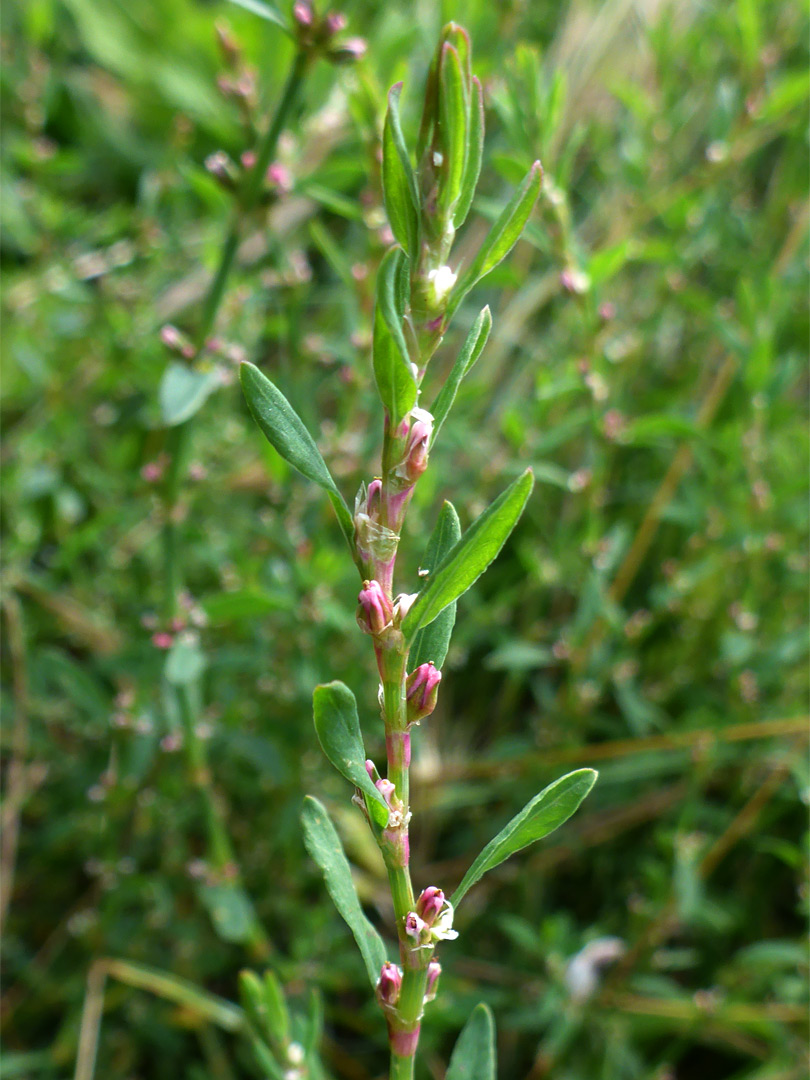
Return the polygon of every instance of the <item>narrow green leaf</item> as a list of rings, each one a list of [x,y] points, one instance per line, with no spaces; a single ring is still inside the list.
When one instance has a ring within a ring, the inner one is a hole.
[[[442,50],[439,71],[440,86],[439,105],[441,140],[441,151],[444,157],[441,168],[442,181],[439,192],[439,208],[447,215],[455,206],[460,196],[466,160],[468,113],[458,52],[451,44],[445,44]]]
[[[212,392],[222,385],[219,374],[216,370],[204,371],[197,371],[178,361],[174,361],[167,366],[161,381],[158,394],[162,420],[165,426],[170,427],[179,425],[192,417],[202,406]]]
[[[453,290],[448,311],[448,318],[472,286],[494,268],[508,253],[517,241],[533,209],[541,188],[543,172],[539,160],[533,165],[522,183],[496,221],[471,265]]]
[[[185,640],[181,635],[173,644],[166,657],[164,672],[166,680],[174,686],[187,686],[193,684],[201,675],[205,668],[205,656],[195,640]]]
[[[199,884],[198,893],[201,902],[208,911],[217,934],[223,940],[231,943],[242,944],[249,940],[256,928],[256,914],[248,895],[237,882],[225,881],[211,884]]]
[[[431,439],[431,446],[434,442],[454,402],[461,381],[471,369],[481,354],[486,343],[492,326],[492,319],[489,307],[485,306],[473,324],[456,361],[446,381],[438,394],[431,410],[434,418],[433,431]]]
[[[398,242],[409,255],[414,255],[418,249],[419,209],[420,203],[418,189],[401,129],[399,114],[399,98],[403,83],[398,83],[389,90],[388,105],[383,134],[383,156],[382,169],[383,191],[385,206],[391,228]]]
[[[313,797],[307,796],[304,801],[302,820],[306,848],[322,871],[327,889],[338,911],[351,930],[363,957],[372,987],[376,986],[382,965],[387,960],[384,942],[363,912],[353,884],[350,866],[343,851],[339,837],[323,805]]]
[[[472,79],[470,38],[468,32],[458,24],[452,21],[443,28],[441,38],[442,42],[447,42],[455,48],[459,57],[461,73],[466,89]]]
[[[392,420],[392,427],[396,425],[416,403],[417,385],[410,368],[407,348],[402,327],[402,313],[400,303],[400,263],[405,257],[401,249],[394,248],[385,255],[379,271],[373,335],[373,364],[375,377],[380,397]]]
[[[446,1075],[446,1080],[496,1080],[495,1031],[494,1019],[490,1009],[481,1002],[472,1012],[456,1043]]]
[[[265,0],[231,0],[232,3],[278,26],[291,34],[292,32],[288,22],[276,8]]]
[[[290,1037],[290,1018],[285,997],[279,980],[272,970],[266,970],[263,981],[263,999],[269,1029],[278,1043],[283,1045],[287,1043]]]
[[[455,228],[459,228],[466,219],[472,204],[481,168],[484,139],[484,110],[482,88],[479,80],[473,77],[471,87],[471,100],[469,106],[468,142],[467,155],[458,203],[454,211],[453,220]]]
[[[574,771],[552,783],[527,804],[484,849],[475,860],[451,899],[452,905],[456,906],[470,888],[487,872],[501,863],[514,853],[547,836],[571,817],[591,790],[598,776],[595,770],[586,768]]]
[[[175,1003],[186,1009],[228,1031],[239,1031],[245,1027],[245,1017],[242,1010],[230,1002],[211,993],[199,989],[196,984],[166,972],[121,959],[109,958],[101,962],[107,974],[125,984]]]
[[[451,602],[431,623],[418,631],[410,652],[409,663],[411,670],[429,661],[440,669],[445,660],[456,616],[456,602]],[[450,501],[445,501],[443,505],[435,527],[429,539],[426,552],[421,564],[421,570],[432,573],[462,536],[458,515]]]
[[[347,780],[366,794],[381,811],[374,816],[383,826],[388,820],[388,810],[383,798],[366,772],[365,765],[366,756],[361,734],[355,697],[350,689],[339,680],[316,687],[313,696],[314,721],[317,734],[325,755],[334,766]]]
[[[278,388],[254,364],[242,362],[240,376],[243,391],[252,415],[265,436],[278,453],[306,477],[312,480],[327,492],[350,550],[354,549],[352,516],[329,471],[313,439],[298,415]]]
[[[442,610],[464,593],[485,570],[497,555],[517,522],[530,495],[534,482],[531,470],[525,470],[470,527],[431,575],[425,587],[414,602],[402,623],[402,631],[407,641],[411,639],[418,629],[431,623]]]

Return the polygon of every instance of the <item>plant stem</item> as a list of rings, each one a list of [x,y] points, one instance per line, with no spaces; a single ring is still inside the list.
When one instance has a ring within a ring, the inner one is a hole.
[[[307,51],[298,50],[281,98],[273,118],[259,146],[255,164],[248,172],[237,196],[227,235],[223,245],[217,270],[206,297],[201,320],[195,338],[195,345],[199,353],[214,325],[238,248],[242,223],[245,216],[254,209],[260,196],[264,177],[277,148],[278,141],[298,96],[309,59]]]
[[[239,246],[244,220],[256,206],[261,195],[264,177],[299,94],[309,59],[308,52],[298,49],[281,98],[269,126],[258,147],[255,164],[247,173],[237,194],[216,271],[204,300],[200,321],[194,336],[195,354],[199,356],[216,322]],[[164,598],[164,616],[168,626],[178,613],[179,598],[184,586],[180,554],[179,515],[183,472],[191,441],[191,419],[169,429],[167,436],[168,468],[163,496]],[[193,702],[188,687],[180,687],[175,694],[183,725],[187,767],[192,783],[200,793],[205,813],[210,858],[218,871],[236,866],[222,808],[212,785],[205,745],[196,733]],[[261,956],[269,952],[269,940],[256,919],[250,942]]]

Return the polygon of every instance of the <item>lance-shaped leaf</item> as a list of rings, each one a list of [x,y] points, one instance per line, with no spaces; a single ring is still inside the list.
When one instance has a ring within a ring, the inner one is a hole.
[[[492,324],[491,310],[486,306],[480,313],[470,330],[458,357],[431,410],[434,418],[431,445],[435,442],[438,432],[441,428],[451,408],[462,380],[477,361],[488,339]]]
[[[438,200],[440,209],[447,214],[454,208],[460,196],[466,160],[467,144],[468,109],[466,101],[459,56],[455,48],[449,44],[444,44],[442,51],[439,69],[439,109],[442,153],[444,158],[441,168],[442,181]]]
[[[510,251],[520,236],[538,197],[542,183],[543,171],[540,162],[536,161],[511,199],[494,224],[473,262],[456,285],[451,295],[448,316],[454,312],[463,297],[473,285],[493,269]]]
[[[240,376],[243,391],[252,415],[265,436],[278,453],[306,477],[312,480],[327,492],[345,537],[352,552],[354,547],[352,516],[329,471],[313,439],[300,418],[279,389],[254,364],[242,362]]]
[[[284,29],[287,33],[292,35],[292,31],[288,21],[276,8],[276,7],[265,0],[230,0],[236,5]]]
[[[504,861],[516,852],[547,836],[571,817],[591,790],[598,776],[595,770],[586,768],[575,771],[552,783],[527,804],[484,849],[475,860],[451,899],[452,905],[456,906],[470,888],[487,872]]]
[[[453,221],[455,228],[459,228],[466,219],[472,204],[481,168],[484,138],[484,110],[482,89],[478,77],[473,77],[471,84],[471,98],[469,106],[468,145],[464,172],[458,201],[453,214]]]
[[[399,98],[403,83],[398,83],[389,90],[388,105],[383,134],[383,155],[382,170],[383,192],[386,211],[394,236],[406,252],[412,256],[417,252],[419,221],[419,194],[401,128],[399,114]]]
[[[344,684],[338,680],[316,687],[313,696],[313,709],[316,732],[326,757],[340,773],[371,800],[372,811],[379,824],[386,825],[388,818],[388,809],[382,796],[370,778],[365,767],[366,756],[360,728],[356,702],[353,692]]]
[[[322,871],[327,889],[338,911],[351,930],[363,957],[371,984],[376,987],[382,965],[387,960],[384,942],[363,912],[353,884],[350,866],[343,851],[340,839],[323,805],[313,797],[307,796],[304,801],[302,821],[306,849]]]
[[[162,420],[167,427],[173,427],[183,423],[197,413],[207,399],[223,383],[217,370],[197,371],[178,361],[174,361],[168,365],[161,380],[158,394]]]
[[[408,352],[402,327],[400,261],[406,257],[400,249],[396,248],[388,252],[383,260],[379,271],[374,323],[373,346],[373,367],[379,395],[389,414],[394,428],[416,403],[417,387],[408,358]]]
[[[452,602],[428,625],[417,632],[409,657],[409,668],[414,670],[423,663],[432,662],[436,668],[441,668],[447,653],[456,615],[456,603]],[[432,573],[459,540],[461,536],[461,528],[457,513],[450,501],[445,501],[443,505],[435,527],[429,539],[425,555],[420,568]]]
[[[427,583],[414,602],[402,623],[402,631],[407,641],[411,640],[418,629],[431,623],[440,612],[465,592],[494,560],[517,522],[532,490],[534,480],[531,470],[525,470],[470,527],[430,576]]]
[[[495,1031],[494,1019],[490,1010],[485,1004],[481,1003],[472,1012],[455,1045],[446,1075],[446,1080],[496,1080]]]

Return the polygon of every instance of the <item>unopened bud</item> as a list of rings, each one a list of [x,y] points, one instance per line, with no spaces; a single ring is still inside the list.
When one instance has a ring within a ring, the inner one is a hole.
[[[216,38],[224,59],[227,64],[232,67],[236,66],[241,57],[241,50],[238,43],[234,37],[228,23],[223,20],[218,20],[215,25]]]
[[[393,613],[393,606],[391,601],[380,584],[375,580],[363,582],[363,587],[358,597],[357,623],[364,632],[374,635],[380,634],[390,624]]]
[[[410,412],[410,421],[403,458],[399,465],[394,470],[396,475],[410,484],[415,483],[428,467],[428,451],[433,428],[433,416],[426,410],[415,408]]]
[[[428,716],[434,711],[437,701],[439,684],[441,680],[441,673],[430,661],[419,666],[409,675],[406,683],[407,717],[409,723],[415,723]]]
[[[296,0],[292,12],[293,18],[299,26],[308,28],[312,26],[314,21],[314,14],[312,4],[307,0]]]
[[[334,63],[341,64],[348,64],[356,62],[362,59],[367,51],[367,42],[362,37],[354,37],[345,40],[337,46],[329,50],[327,54],[329,59]]]
[[[224,151],[220,150],[209,155],[205,160],[205,169],[227,190],[234,190],[239,180],[239,175],[235,164]]]
[[[367,495],[367,515],[374,521],[379,521],[379,515],[381,507],[382,489],[382,479],[375,478],[368,486]]]
[[[402,973],[398,966],[390,962],[385,962],[382,966],[376,989],[377,998],[381,1005],[392,1007],[396,1005],[399,997],[402,981]]]
[[[439,979],[441,974],[441,964],[435,959],[430,961],[427,972],[427,978],[424,1001],[426,1003],[433,1001],[437,995]]]
[[[282,163],[274,162],[267,168],[266,179],[276,190],[285,193],[290,191],[292,187],[292,178],[288,169]]]
[[[346,28],[348,21],[345,14],[337,12],[327,14],[324,20],[324,25],[326,30],[330,35],[338,33]]]
[[[445,904],[445,896],[442,890],[437,887],[431,886],[422,891],[417,901],[416,912],[427,926],[432,926],[436,920]]]
[[[181,355],[188,360],[194,356],[194,348],[189,338],[184,334],[175,326],[171,324],[165,324],[160,331],[160,337],[162,342],[168,349]]]

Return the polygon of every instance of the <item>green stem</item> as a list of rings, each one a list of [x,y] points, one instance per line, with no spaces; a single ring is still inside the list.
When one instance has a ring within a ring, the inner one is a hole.
[[[414,1074],[415,1057],[412,1054],[407,1057],[402,1057],[392,1053],[390,1064],[389,1075],[389,1080],[413,1080]]]
[[[184,684],[177,690],[177,698],[181,713],[184,737],[183,742],[190,778],[200,795],[204,808],[208,834],[208,844],[216,870],[221,871],[230,864],[234,864],[233,855],[229,839],[223,823],[221,809],[218,805],[213,789],[204,744],[196,732],[195,713],[190,688]]]
[[[202,316],[195,339],[195,344],[198,352],[204,345],[214,325],[238,248],[243,218],[253,210],[259,199],[266,171],[276,151],[279,139],[298,96],[309,59],[308,52],[298,50],[281,98],[272,121],[259,146],[255,164],[248,172],[239,191],[226,238],[221,252],[219,264],[205,300]]]

